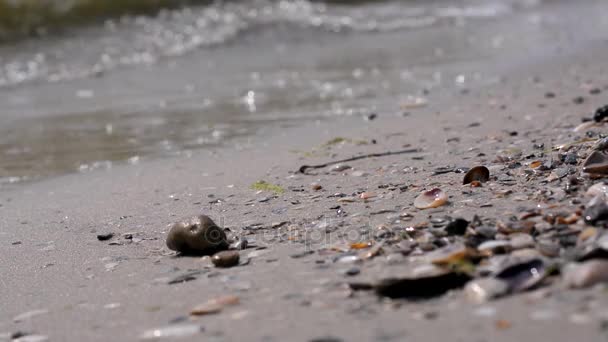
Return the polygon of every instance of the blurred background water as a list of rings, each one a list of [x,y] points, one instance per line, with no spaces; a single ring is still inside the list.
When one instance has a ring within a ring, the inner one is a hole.
[[[111,167],[116,163],[137,163],[143,159],[186,154],[196,149],[229,144],[238,148],[247,144],[247,138],[308,120],[329,119],[336,116],[399,111],[399,102],[416,101],[444,83],[466,85],[476,81],[488,82],[475,66],[479,60],[532,45],[539,39],[549,39],[553,33],[542,26],[545,19],[538,12],[544,3],[540,0],[309,1],[305,0],[195,1],[143,0],[114,1],[94,0],[0,0],[0,186],[72,172]],[[536,28],[528,31],[524,44],[517,28],[501,26],[500,19],[517,15],[520,23]],[[479,28],[494,21],[492,32]]]

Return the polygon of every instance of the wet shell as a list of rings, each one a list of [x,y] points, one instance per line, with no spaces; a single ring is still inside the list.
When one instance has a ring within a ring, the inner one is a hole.
[[[448,197],[445,192],[438,188],[435,188],[430,190],[422,192],[414,201],[414,206],[419,209],[423,209],[434,208],[441,206],[447,203]]]
[[[583,164],[583,172],[589,173],[600,174],[608,174],[608,156],[605,152],[599,151],[594,151],[586,159]]]
[[[531,289],[539,285],[545,278],[547,274],[547,267],[541,259],[531,259],[533,260],[512,265],[504,269],[496,275],[496,278],[506,282],[508,285],[511,292],[518,292]]]
[[[218,251],[223,250],[228,248],[227,238],[223,230],[219,227],[206,215],[201,215],[197,217],[175,223],[171,228],[167,236],[166,243],[169,249],[180,252],[184,254],[191,254],[200,255],[211,254]]]
[[[465,175],[463,180],[463,184],[468,184],[476,181],[482,183],[486,182],[489,180],[490,174],[489,170],[487,167],[483,166],[476,166],[469,170]]]

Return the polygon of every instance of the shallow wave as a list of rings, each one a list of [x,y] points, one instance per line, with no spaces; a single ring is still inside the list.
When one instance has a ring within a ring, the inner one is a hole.
[[[219,46],[233,42],[243,35],[263,29],[286,27],[294,30],[311,29],[326,33],[365,32],[381,32],[421,28],[472,19],[494,17],[511,13],[519,8],[537,5],[541,0],[503,0],[485,1],[479,0],[443,1],[355,1],[357,5],[330,2],[253,0],[244,2],[216,2],[210,5],[192,6],[169,10],[162,10],[153,16],[124,16],[118,19],[109,19],[99,26],[75,28],[60,36],[31,39],[20,43],[0,47],[0,86],[12,86],[31,81],[45,81],[52,82],[94,76],[122,66],[152,64],[160,60],[183,55],[196,49]],[[132,0],[124,3],[130,4],[138,1]],[[163,3],[159,0],[152,3]]]

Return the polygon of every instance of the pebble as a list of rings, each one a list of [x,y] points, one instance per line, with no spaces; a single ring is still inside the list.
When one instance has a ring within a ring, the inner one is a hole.
[[[360,171],[355,171],[351,173],[351,176],[356,177],[364,177],[369,176],[369,173],[359,170]]]
[[[226,268],[238,265],[240,257],[239,252],[230,250],[232,251],[225,251],[219,252],[213,255],[211,259],[213,264],[217,267]]]
[[[608,282],[608,260],[601,260],[590,260],[582,263],[568,264],[563,271],[564,272],[563,276],[565,284],[569,287],[574,288],[584,288],[592,286],[599,283]]]
[[[535,242],[533,237],[531,235],[522,233],[514,233],[516,234],[511,234],[509,237],[509,241],[512,249],[515,250],[527,248],[535,246]]]
[[[343,270],[341,270],[340,273],[346,276],[354,276],[359,274],[360,273],[360,269],[357,267],[353,267]]]
[[[201,215],[186,220],[175,223],[172,227],[167,236],[166,243],[169,249],[185,254],[210,254],[218,250],[222,250],[228,248],[227,238],[223,230],[219,227],[206,215]]]
[[[104,241],[109,240],[114,236],[114,233],[110,233],[112,232],[108,233],[104,233],[100,234],[97,235],[97,239],[100,241]]]

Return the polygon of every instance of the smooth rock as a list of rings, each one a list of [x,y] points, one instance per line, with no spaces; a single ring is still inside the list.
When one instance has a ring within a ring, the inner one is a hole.
[[[568,264],[563,271],[564,282],[568,287],[575,288],[583,288],[592,286],[598,283],[608,282],[608,260],[598,260],[591,260],[581,263],[576,263]]]
[[[175,223],[170,230],[166,240],[166,243],[169,249],[180,252],[184,254],[206,255],[229,248],[226,236],[223,230],[219,227],[206,215],[201,215],[187,220]]]
[[[211,259],[213,264],[217,267],[227,268],[238,265],[240,257],[239,252],[230,250],[232,251],[225,251],[219,252],[213,255]]]

